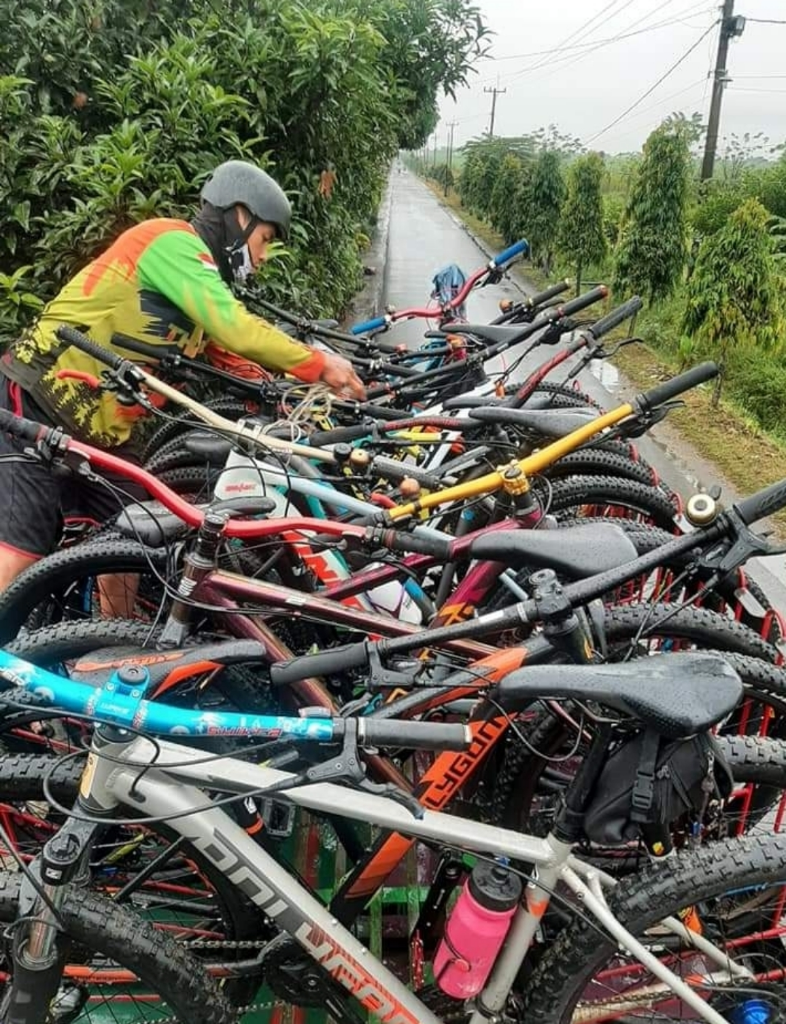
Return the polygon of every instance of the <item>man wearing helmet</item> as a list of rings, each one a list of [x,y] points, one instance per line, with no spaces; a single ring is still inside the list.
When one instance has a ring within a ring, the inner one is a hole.
[[[99,377],[104,367],[90,357],[58,340],[55,330],[68,323],[124,358],[141,358],[123,347],[116,334],[152,344],[175,345],[190,355],[201,353],[209,341],[271,370],[288,373],[305,382],[322,381],[336,391],[363,398],[363,386],[347,360],[303,346],[263,320],[250,314],[231,292],[230,283],[242,280],[265,260],[267,247],[274,238],[287,239],[292,211],[285,193],[267,173],[248,162],[233,160],[220,165],[202,187],[202,207],[192,222],[159,217],[133,226],[71,280],[44,309],[37,320],[0,360],[0,406],[38,421],[60,426],[74,437],[133,459],[133,427],[144,409],[124,406],[110,393],[98,393],[80,380],[60,377],[61,370],[75,370]],[[118,499],[105,487],[61,480],[40,464],[0,461],[0,591],[24,568],[54,548],[61,527],[61,505],[75,503],[82,515],[102,521],[118,511]],[[18,444],[0,434],[0,454],[19,452]],[[63,490],[77,486],[80,493],[64,495]],[[130,489],[126,480],[117,482],[127,493]]]

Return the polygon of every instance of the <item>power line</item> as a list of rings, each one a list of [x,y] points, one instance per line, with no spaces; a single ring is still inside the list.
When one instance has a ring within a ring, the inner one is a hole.
[[[715,10],[715,5],[708,7],[705,2],[681,13],[678,18],[671,18],[631,31],[591,42],[578,43],[567,47],[563,47],[562,50],[586,49],[618,42],[652,31],[671,26],[695,15],[702,14]],[[550,55],[559,51],[553,50],[542,50],[518,54],[493,57],[493,61],[499,61],[526,58],[536,56]],[[522,72],[511,72],[511,74],[518,74]],[[566,60],[575,56],[571,54]]]
[[[552,74],[563,71],[574,66],[596,52],[604,46],[611,45],[626,37],[622,33],[615,37],[590,44],[585,51],[577,55],[570,55],[557,61],[542,75],[530,81],[530,84],[540,81]],[[663,23],[660,27],[671,26],[679,23],[673,19]],[[715,10],[715,6],[711,8],[704,8],[700,13],[708,13]],[[513,76],[514,79],[522,76],[526,70]],[[647,31],[655,26],[648,26]]]
[[[765,24],[771,24],[786,25],[786,20],[780,19],[766,19],[750,17],[746,16],[744,21],[749,22]]]
[[[621,114],[601,130],[587,140],[587,145],[604,134],[621,121],[652,93],[664,81],[691,55],[716,26],[717,21],[707,29],[699,37],[658,80]]]
[[[744,92],[762,94],[781,94],[786,93],[786,89],[766,89],[750,88],[731,86],[726,86],[730,91],[737,92]]]
[[[520,73],[525,73],[536,70],[544,66],[548,63],[548,57],[563,52],[570,40],[581,36],[585,29],[597,22],[602,16],[619,2],[619,0],[611,0],[596,14],[594,14],[577,29],[572,32],[567,36],[555,47],[549,52],[544,60],[535,63],[532,67],[525,69]],[[615,15],[619,15],[621,11],[628,7],[635,0],[626,0],[624,6]],[[593,27],[588,34],[592,34]]]
[[[643,118],[637,116],[633,118],[631,123],[627,124],[621,133],[616,133],[615,138],[621,139],[642,133],[647,125],[652,124],[653,118],[651,111],[665,103],[687,93],[693,93],[699,99],[698,87],[703,84],[704,79],[700,79],[689,86],[665,97],[658,103],[653,104],[641,111]],[[662,119],[662,115],[658,115],[658,124]]]

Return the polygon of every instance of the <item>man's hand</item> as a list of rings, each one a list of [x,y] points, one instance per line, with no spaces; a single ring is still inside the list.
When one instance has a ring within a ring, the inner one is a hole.
[[[350,362],[341,356],[329,354],[325,358],[325,364],[320,379],[338,395],[347,393],[357,400],[364,400],[366,396],[365,387],[355,372]]]

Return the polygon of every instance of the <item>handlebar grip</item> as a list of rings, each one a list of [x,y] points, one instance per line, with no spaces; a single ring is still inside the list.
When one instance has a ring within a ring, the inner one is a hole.
[[[526,301],[526,305],[531,309],[548,302],[553,298],[567,290],[570,286],[570,281],[566,279],[553,285],[541,292],[529,297]]]
[[[412,414],[408,410],[376,405],[371,403],[359,403],[356,407],[358,412],[371,418],[383,421],[394,421],[404,419]]]
[[[366,424],[356,424],[350,426],[340,427],[329,430],[317,431],[311,434],[308,439],[310,447],[320,447],[353,441],[369,436],[373,430],[373,426]]]
[[[358,719],[358,739],[361,745],[398,746],[413,749],[436,750],[466,750],[470,745],[473,738],[468,726],[458,723],[448,723],[376,719],[372,717],[363,717]]]
[[[568,317],[600,301],[608,296],[608,287],[601,285],[569,301],[558,308],[557,313],[559,316]]]
[[[634,296],[599,320],[588,329],[590,333],[596,340],[633,316],[642,308],[643,303],[640,297]]]
[[[270,670],[271,683],[275,686],[285,685],[314,676],[331,675],[351,668],[367,666],[369,658],[366,641],[336,647],[318,654],[305,655],[271,665]]]
[[[744,522],[749,525],[778,511],[786,505],[786,480],[781,480],[738,502],[733,506]]]
[[[523,239],[513,244],[506,249],[491,260],[492,267],[496,268],[508,262],[518,255],[526,253],[529,249],[529,244],[526,239]]]
[[[350,328],[351,335],[357,335],[369,332],[369,331],[378,330],[387,326],[387,319],[382,316],[355,325]]]
[[[46,426],[13,413],[9,411],[0,409],[0,430],[27,441],[35,442],[48,430]]]
[[[425,533],[413,534],[405,533],[391,529],[383,532],[378,538],[373,539],[382,546],[394,552],[421,554],[430,556],[440,561],[449,561],[452,554],[453,538],[436,536]]]
[[[715,362],[704,362],[639,396],[634,400],[646,409],[654,408],[691,389],[717,376],[721,369]]]
[[[60,340],[76,348],[89,355],[113,369],[117,369],[123,365],[124,360],[113,352],[104,348],[73,327],[66,325],[62,325],[57,328],[55,333]]]

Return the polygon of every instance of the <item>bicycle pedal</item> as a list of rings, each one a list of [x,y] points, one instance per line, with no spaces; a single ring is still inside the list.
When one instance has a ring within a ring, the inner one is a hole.
[[[267,834],[276,838],[287,838],[291,836],[294,830],[296,813],[296,809],[293,804],[277,801],[271,798],[267,798],[262,801],[261,812]]]

